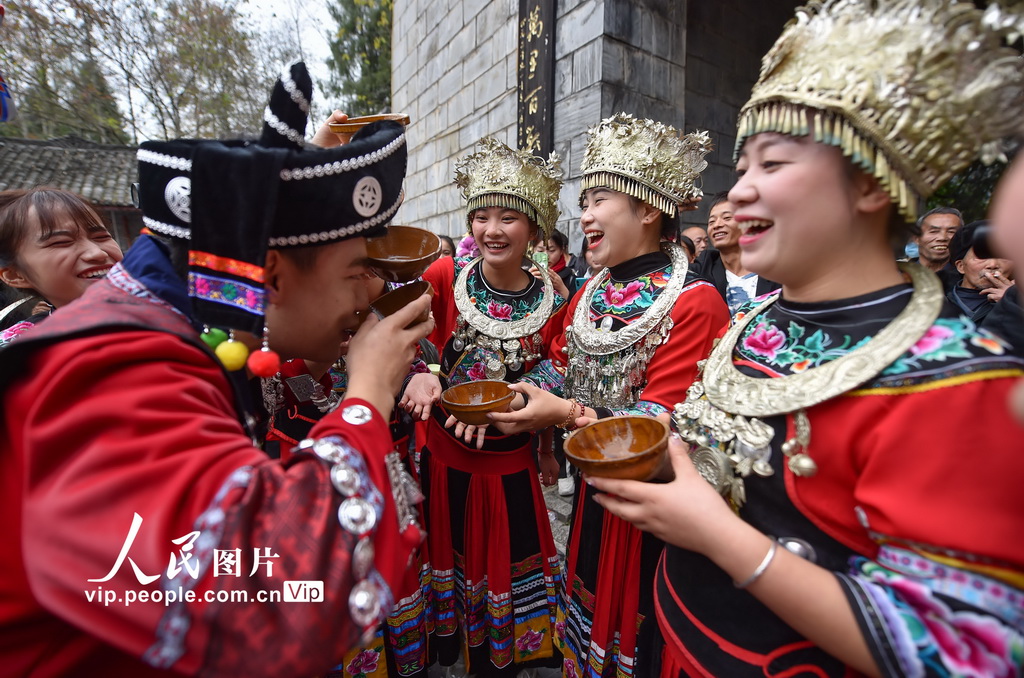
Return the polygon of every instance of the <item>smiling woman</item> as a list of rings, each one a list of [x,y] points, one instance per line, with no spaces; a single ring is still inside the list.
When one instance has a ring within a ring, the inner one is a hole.
[[[55,309],[80,297],[91,284],[105,277],[110,268],[122,259],[122,252],[94,210],[76,194],[53,188],[36,188],[25,191],[7,191],[0,193],[0,279],[8,286],[40,297]],[[16,332],[0,334],[0,344],[5,343],[43,316],[35,315],[30,319],[11,328]]]
[[[557,199],[561,185],[557,155],[545,160],[488,138],[456,165],[456,182],[465,198],[467,225],[480,251],[479,256],[438,259],[422,276],[436,289],[431,309],[439,324],[431,337],[440,352],[440,374],[417,374],[411,378],[403,403],[413,415],[428,420],[420,464],[428,523],[430,566],[433,572],[434,622],[430,645],[442,666],[452,667],[461,657],[468,673],[484,678],[513,678],[524,669],[561,666],[561,656],[554,642],[555,604],[561,572],[538,477],[550,486],[558,476],[558,464],[549,452],[534,460],[531,433],[507,436],[486,425],[468,425],[456,420],[440,396],[446,389],[481,380],[512,382],[535,371],[563,323],[566,301],[556,293],[546,266],[537,278],[526,272],[524,263],[528,245],[540,232],[548,239],[558,216]]]

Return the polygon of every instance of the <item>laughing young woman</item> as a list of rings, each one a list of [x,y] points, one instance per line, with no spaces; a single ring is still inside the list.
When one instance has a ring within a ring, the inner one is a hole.
[[[676,232],[675,217],[701,194],[695,185],[710,145],[706,134],[682,135],[670,126],[617,114],[591,130],[582,167],[581,224],[595,262],[605,266],[570,303],[565,333],[541,368],[548,371],[545,382],[527,377],[514,387],[529,399],[516,398],[517,412],[491,415],[506,432],[557,425],[572,430],[580,417],[605,417],[618,414],[655,414],[667,412],[696,376],[696,361],[709,350],[714,336],[728,320],[727,309],[712,285],[689,274],[687,257],[679,246],[663,241],[663,234]],[[566,565],[566,584],[560,608],[559,638],[565,660],[563,676],[647,675],[637,666],[637,629],[651,613],[651,582],[661,542],[634,529],[590,500],[594,491],[582,483],[575,497]]]
[[[123,258],[121,250],[94,210],[76,194],[58,189],[45,187],[22,191],[0,191],[0,280],[8,286],[42,298],[51,308],[58,308],[78,298],[94,283],[102,280],[111,267]],[[49,314],[47,310],[15,325],[0,334],[0,345],[6,343]]]
[[[918,202],[1018,123],[1016,106],[1024,81],[1017,54],[1001,41],[1022,19],[943,0],[832,0],[805,8],[764,59],[760,78],[741,114],[736,150],[738,182],[728,195],[743,233],[740,242],[745,267],[782,284],[781,294],[742,308],[671,419],[685,444],[671,443],[676,480],[663,486],[592,478],[601,506],[669,542],[658,566],[655,592],[658,620],[665,642],[661,676],[1019,676],[1024,655],[1024,546],[1018,537],[1024,505],[1018,482],[1024,471],[1024,436],[1004,405],[1023,364],[1005,354],[1005,345],[946,303],[937,277],[917,264],[896,266],[890,245],[915,218]]]

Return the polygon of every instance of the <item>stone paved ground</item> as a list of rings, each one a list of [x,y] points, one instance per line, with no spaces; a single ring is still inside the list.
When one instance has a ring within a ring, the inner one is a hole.
[[[543,488],[545,500],[549,511],[549,515],[552,519],[551,526],[554,539],[560,556],[564,559],[569,526],[568,522],[572,506],[572,496],[564,497],[560,496],[557,491],[557,485],[551,487]]]

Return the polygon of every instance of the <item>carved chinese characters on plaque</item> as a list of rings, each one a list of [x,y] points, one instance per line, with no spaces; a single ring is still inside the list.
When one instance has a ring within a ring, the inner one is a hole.
[[[517,143],[520,148],[545,157],[552,151],[553,137],[552,119],[554,94],[554,37],[555,3],[550,1],[520,0],[518,43],[518,66]]]

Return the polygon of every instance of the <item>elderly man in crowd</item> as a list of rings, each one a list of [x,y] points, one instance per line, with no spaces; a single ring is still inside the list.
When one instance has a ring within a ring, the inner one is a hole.
[[[937,273],[950,261],[950,242],[959,229],[963,226],[962,212],[952,207],[937,207],[927,212],[919,218],[917,224],[920,233],[913,238],[918,247],[918,257],[911,261],[917,261],[927,268]]]
[[[682,231],[681,235],[690,239],[694,246],[695,252],[694,256],[699,257],[708,247],[709,242],[707,230],[702,226],[698,225],[694,225],[686,228]]]

